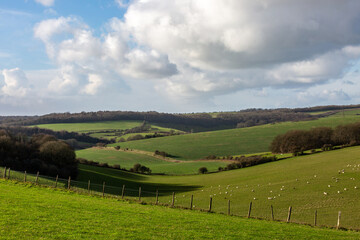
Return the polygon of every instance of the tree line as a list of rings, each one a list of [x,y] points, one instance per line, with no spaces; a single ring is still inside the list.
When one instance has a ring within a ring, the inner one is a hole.
[[[43,134],[36,134],[29,137],[22,134],[18,134],[14,135],[4,129],[0,129],[0,165],[14,170],[25,171],[32,173],[36,173],[38,171],[42,174],[50,176],[54,176],[58,175],[59,177],[66,178],[70,176],[74,179],[76,177],[78,172],[75,152],[68,144],[55,138],[54,136]]]
[[[64,130],[60,131],[54,131],[49,129],[45,129],[36,127],[30,127],[12,126],[0,127],[0,130],[3,130],[9,132],[14,135],[25,135],[30,136],[36,134],[41,134],[52,135],[59,139],[66,140],[68,140],[75,139],[76,141],[90,143],[95,144],[100,142],[106,144],[111,143],[111,141],[104,139],[95,138],[87,135],[88,134],[73,132],[69,132]]]
[[[319,127],[313,128],[309,130],[293,130],[289,131],[284,134],[279,135],[275,137],[271,144],[270,149],[273,153],[289,153],[300,154],[307,150],[322,148],[324,150],[329,150],[336,146],[351,146],[360,145],[360,122],[350,124],[338,126],[334,129],[327,127]]]
[[[299,112],[294,109],[287,109],[250,109],[233,112],[222,112],[214,114],[206,113],[197,113],[179,114],[161,113],[153,111],[144,112],[122,111],[104,111],[92,112],[70,113],[54,113],[41,116],[25,117],[19,117],[16,121],[16,117],[6,117],[0,118],[0,123],[15,125],[32,125],[58,123],[75,123],[88,122],[109,121],[128,120],[147,121],[165,127],[173,128],[189,132],[192,130],[195,132],[211,130],[228,129],[238,127],[244,127],[286,121],[295,121],[316,119],[318,116],[313,116],[305,112]]]

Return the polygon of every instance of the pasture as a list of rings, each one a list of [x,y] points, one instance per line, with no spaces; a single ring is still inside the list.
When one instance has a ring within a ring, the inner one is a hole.
[[[141,186],[143,190],[153,193],[144,196],[144,200],[154,202],[156,188],[159,189],[160,195],[159,201],[166,204],[170,204],[172,191],[176,192],[175,205],[189,207],[190,196],[194,195],[194,208],[207,209],[209,205],[209,198],[213,197],[213,211],[222,213],[226,213],[228,200],[231,200],[231,214],[246,216],[250,201],[253,205],[252,216],[270,219],[270,204],[274,207],[275,219],[285,220],[289,206],[293,206],[293,214],[292,219],[297,222],[313,223],[315,209],[318,213],[318,225],[335,226],[338,211],[342,211],[342,227],[360,229],[360,207],[358,203],[360,196],[360,180],[359,176],[360,170],[360,147],[352,147],[338,150],[291,158],[275,162],[258,165],[253,167],[210,174],[183,176],[172,176],[138,175],[115,170],[86,166],[80,166],[80,173],[78,180],[85,181],[89,179],[100,184],[105,181],[111,185],[120,187],[124,184],[135,191]]]
[[[131,239],[259,239],[355,239],[359,239],[359,233],[351,231],[337,231],[332,229],[314,228],[302,225],[263,221],[194,211],[189,211],[149,205],[143,205],[115,199],[102,199],[97,197],[75,194],[71,192],[50,188],[40,187],[8,181],[0,180],[0,233],[1,239]]]
[[[112,144],[111,146],[119,145],[123,148],[139,149],[145,151],[154,152],[155,150],[164,151],[174,156],[181,160],[189,160],[202,159],[210,155],[222,156],[233,155],[243,155],[253,153],[269,151],[269,147],[271,142],[275,136],[282,134],[290,130],[299,129],[309,129],[322,126],[335,127],[342,124],[346,124],[360,121],[359,110],[351,110],[343,112],[328,117],[310,121],[288,122],[264,125],[246,128],[235,129],[196,133],[162,138],[149,139],[120,143]]]
[[[84,133],[89,134],[91,137],[107,139],[114,139],[118,140],[121,138],[127,139],[128,137],[139,134],[143,136],[153,133],[159,132],[163,132],[167,133],[171,132],[176,133],[182,133],[182,131],[170,128],[162,127],[155,124],[151,124],[151,128],[149,131],[142,133],[132,133],[119,136],[116,133],[116,131],[129,129],[140,126],[144,122],[140,121],[133,121],[129,120],[127,121],[101,121],[97,122],[77,123],[66,123],[46,124],[42,124],[30,126],[31,127],[36,127],[48,129],[55,131],[60,131],[64,130],[69,132],[73,132]]]
[[[90,148],[88,149],[80,150],[76,151],[77,157],[102,163],[107,163],[110,165],[119,164],[123,168],[128,170],[133,167],[134,164],[139,163],[148,167],[152,170],[152,173],[177,174],[197,174],[200,167],[206,167],[210,172],[218,170],[218,167],[225,167],[228,162],[224,161],[186,161],[188,162],[172,160],[165,161],[162,157],[154,157],[152,153],[147,153],[136,151],[118,151],[112,148]]]

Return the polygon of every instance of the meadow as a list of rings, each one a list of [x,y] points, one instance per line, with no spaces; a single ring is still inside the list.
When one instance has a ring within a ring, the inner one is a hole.
[[[206,167],[209,172],[216,171],[218,170],[218,167],[225,167],[228,162],[210,161],[186,161],[188,162],[180,161],[166,161],[159,157],[157,158],[153,156],[153,153],[146,153],[135,151],[118,151],[113,148],[90,148],[88,149],[80,150],[76,151],[77,157],[102,163],[107,163],[110,165],[120,164],[121,168],[124,168],[128,170],[133,167],[134,164],[138,163],[145,166],[149,167],[152,171],[152,173],[163,174],[197,174],[200,167]]]
[[[185,211],[180,209],[138,204],[120,200],[75,194],[67,191],[2,180],[0,180],[0,235],[0,239],[142,239],[270,239],[359,239],[359,233],[351,231],[339,231],[323,228],[314,228],[307,226],[242,218],[217,214],[212,214],[196,211]]]
[[[145,133],[132,133],[119,136],[116,135],[116,131],[129,129],[140,126],[144,121],[133,121],[129,120],[127,121],[101,121],[97,122],[75,123],[67,123],[45,124],[33,125],[29,127],[36,127],[48,129],[55,131],[60,131],[64,130],[69,132],[73,132],[84,133],[88,134],[92,137],[106,139],[116,139],[117,142],[121,138],[127,139],[128,137],[139,134],[143,136],[153,133],[158,132],[166,132],[183,133],[183,132],[175,129],[163,127],[159,126],[155,124],[151,124],[151,130]]]
[[[360,196],[360,180],[359,176],[360,170],[360,147],[353,147],[343,149],[292,158],[241,169],[209,174],[182,176],[141,175],[124,172],[112,169],[107,169],[81,165],[78,180],[83,181],[91,180],[91,182],[101,184],[104,180],[108,185],[118,186],[117,192],[120,193],[123,184],[133,191],[134,198],[140,185],[144,192],[150,192],[144,197],[144,201],[155,202],[155,190],[159,188],[159,203],[170,204],[172,192],[176,192],[175,205],[189,207],[190,196],[194,195],[194,208],[208,209],[210,196],[213,200],[213,211],[226,214],[228,200],[231,200],[231,214],[246,216],[250,201],[253,205],[252,215],[270,220],[270,204],[274,207],[275,219],[286,220],[289,205],[293,207],[293,214],[292,219],[297,222],[313,224],[314,213],[316,209],[318,213],[318,225],[335,226],[338,211],[342,211],[342,226],[349,228],[360,229],[360,207],[358,203]]]
[[[197,133],[162,138],[148,139],[113,144],[109,146],[119,145],[123,148],[139,149],[145,151],[154,152],[155,150],[164,151],[172,155],[181,160],[190,160],[203,159],[210,155],[222,156],[233,155],[243,155],[253,153],[269,151],[269,147],[271,142],[275,136],[282,134],[290,130],[299,129],[309,129],[322,126],[335,127],[342,124],[346,124],[360,121],[359,110],[349,110],[328,117],[310,121],[287,122],[257,126],[253,127]]]

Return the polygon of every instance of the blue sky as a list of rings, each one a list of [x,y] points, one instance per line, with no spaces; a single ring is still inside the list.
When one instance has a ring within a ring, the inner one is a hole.
[[[173,0],[132,0],[128,2],[119,0],[96,1],[42,0],[2,0],[0,6],[0,115],[23,115],[44,114],[52,112],[70,112],[108,110],[119,110],[177,112],[234,111],[247,108],[301,107],[332,104],[358,104],[360,100],[360,2],[356,0],[319,0],[315,2],[308,0],[289,1],[239,0]]]

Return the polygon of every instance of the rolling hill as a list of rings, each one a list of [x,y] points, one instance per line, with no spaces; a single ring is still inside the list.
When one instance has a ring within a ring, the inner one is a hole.
[[[266,239],[270,238],[283,239],[359,239],[359,233],[351,231],[339,231],[299,225],[240,218],[194,211],[187,211],[162,207],[136,204],[114,199],[103,199],[96,197],[75,194],[70,192],[26,185],[8,181],[0,180],[0,212],[0,235],[2,239],[126,239],[202,239],[206,238],[219,239]]]

